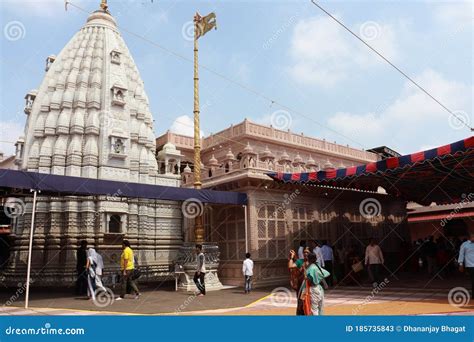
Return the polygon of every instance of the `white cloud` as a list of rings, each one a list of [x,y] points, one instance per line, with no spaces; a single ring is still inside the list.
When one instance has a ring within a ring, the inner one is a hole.
[[[341,133],[366,146],[386,145],[395,147],[404,153],[414,152],[428,146],[437,146],[463,138],[469,134],[468,129],[458,124],[454,127],[450,121],[450,114],[425,94],[410,83],[406,83],[398,97],[393,99],[378,112],[374,112],[358,114],[354,113],[337,113],[328,120],[328,126]],[[440,74],[432,70],[427,70],[414,79],[443,104],[452,110],[467,113],[462,117],[472,125],[472,87],[461,83],[446,79]]]
[[[193,137],[194,135],[194,122],[192,118],[190,116],[186,115],[182,115],[175,119],[171,126],[169,130],[174,133]],[[202,138],[204,135],[203,131],[201,129],[200,134]]]
[[[381,63],[377,56],[353,37],[330,18],[319,16],[301,20],[295,25],[290,45],[290,56],[293,64],[288,68],[291,76],[296,80],[302,83],[320,85],[324,87],[331,87],[348,77],[354,69],[363,70]],[[393,60],[398,57],[395,31],[391,25],[371,21],[355,25],[353,30],[387,57]]]
[[[14,154],[15,150],[15,143],[19,137],[24,135],[24,128],[23,124],[11,121],[0,121],[0,151],[4,153],[6,157],[7,156]]]
[[[454,1],[447,3],[430,3],[434,8],[434,18],[440,23],[453,28],[465,26],[471,26],[473,21],[474,13],[474,0],[465,0],[463,1]]]

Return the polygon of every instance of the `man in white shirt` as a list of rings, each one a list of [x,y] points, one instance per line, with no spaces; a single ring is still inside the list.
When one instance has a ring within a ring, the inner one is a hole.
[[[314,243],[316,246],[313,250],[313,254],[315,254],[317,258],[317,264],[321,267],[325,267],[324,259],[323,256],[321,248],[319,243],[316,239],[314,242]]]
[[[366,249],[365,256],[365,265],[368,266],[369,276],[372,282],[379,283],[380,281],[379,273],[380,271],[380,267],[384,262],[383,254],[379,246],[375,243],[375,239],[371,238],[369,244]]]
[[[332,247],[329,246],[326,240],[323,240],[321,249],[322,255],[324,262],[325,268],[330,274],[330,276],[326,279],[329,286],[333,286],[333,260],[334,258],[333,251]]]
[[[300,244],[298,250],[298,259],[304,259],[304,250],[306,246],[306,241],[302,240],[304,241],[300,241]]]
[[[249,294],[251,290],[251,279],[252,281],[254,262],[250,259],[251,255],[250,253],[246,253],[246,258],[243,262],[243,267],[242,269],[245,280],[245,294]]]

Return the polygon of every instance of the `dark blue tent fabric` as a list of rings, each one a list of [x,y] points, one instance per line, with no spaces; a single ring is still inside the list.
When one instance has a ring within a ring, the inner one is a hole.
[[[205,203],[243,205],[247,204],[247,194],[235,192],[183,188],[155,185],[112,181],[39,173],[14,170],[0,169],[0,188],[8,189],[23,190],[29,191],[31,189],[40,190],[42,195],[85,196],[90,196],[105,195],[119,197],[141,198],[165,200],[182,201],[192,199]]]

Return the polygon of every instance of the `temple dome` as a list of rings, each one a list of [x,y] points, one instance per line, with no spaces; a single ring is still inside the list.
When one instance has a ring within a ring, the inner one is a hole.
[[[137,159],[136,151],[140,151],[140,163],[148,163],[149,155],[154,155],[155,143],[152,115],[150,111],[144,85],[134,61],[118,29],[116,21],[107,10],[99,9],[91,14],[84,25],[71,39],[55,58],[47,57],[48,64],[44,78],[36,93],[26,124],[25,146],[21,168],[32,171],[95,178],[146,182],[155,182],[156,179],[139,176],[132,162]],[[43,158],[41,163],[36,163],[39,145],[43,157],[54,151],[50,146],[57,146],[56,141],[60,136],[65,143],[66,159],[60,163],[58,158]],[[168,146],[176,152],[176,146]],[[86,151],[88,158],[84,158]]]

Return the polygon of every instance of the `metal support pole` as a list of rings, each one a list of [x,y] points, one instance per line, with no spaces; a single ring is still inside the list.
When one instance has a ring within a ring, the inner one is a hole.
[[[27,273],[26,288],[25,305],[25,309],[27,309],[29,304],[29,290],[30,286],[31,266],[32,252],[33,238],[34,232],[35,212],[36,208],[37,190],[31,190],[33,193],[33,201],[32,214],[30,231],[29,244],[28,254]]]
[[[245,237],[245,245],[246,253],[249,253],[248,238],[248,230],[247,207],[248,209],[247,205],[243,205],[244,213],[244,219]]]

